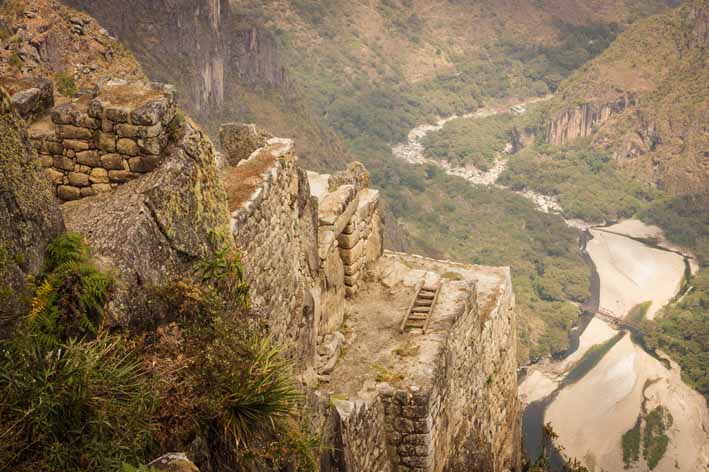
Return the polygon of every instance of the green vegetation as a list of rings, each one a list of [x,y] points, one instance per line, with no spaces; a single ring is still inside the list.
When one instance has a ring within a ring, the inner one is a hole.
[[[43,273],[36,279],[37,288],[32,302],[28,320],[32,331],[38,339],[44,340],[50,348],[58,341],[73,339],[95,338],[103,317],[104,307],[109,297],[112,284],[112,278],[95,267],[90,260],[89,249],[79,234],[69,233],[59,237],[48,246]]]
[[[491,188],[474,187],[462,179],[447,176],[437,169],[408,166],[394,171],[387,168],[383,172],[385,179],[373,174],[374,186],[383,190],[387,201],[395,214],[399,215],[412,239],[413,251],[477,264],[510,266],[520,315],[518,330],[520,341],[519,351],[521,363],[568,348],[568,332],[577,319],[580,309],[567,301],[584,302],[588,295],[591,273],[578,252],[578,232],[566,226],[559,216],[538,213],[527,199],[503,190]],[[421,207],[429,209],[422,213]]]
[[[79,235],[67,234],[55,239],[48,248],[44,271],[38,278],[31,313],[18,328],[14,336],[0,344],[0,462],[17,470],[77,471],[82,470],[115,470],[123,461],[141,461],[151,444],[152,417],[156,404],[156,398],[138,358],[123,339],[117,336],[99,335],[105,305],[110,294],[111,278],[94,267],[89,260],[89,249]]]
[[[651,350],[658,349],[666,353],[681,366],[683,379],[698,391],[704,395],[709,403],[709,373],[706,368],[709,363],[709,318],[707,314],[709,307],[709,271],[705,266],[691,281],[692,290],[679,300],[663,309],[653,321],[644,321],[642,342]]]
[[[646,302],[642,303],[635,306],[630,310],[626,317],[627,320],[634,322],[640,322],[644,320],[646,316],[648,310],[652,303],[650,300]]]
[[[457,119],[448,123],[440,131],[429,133],[423,142],[426,149],[426,154],[433,159],[449,161],[453,166],[463,166],[470,163],[483,170],[488,170],[494,162],[497,156],[511,139],[511,115],[499,115],[491,117],[473,120],[465,119]]]
[[[56,74],[55,77],[55,83],[57,91],[63,95],[67,97],[71,97],[77,94],[78,91],[74,77],[69,71],[64,71]]]
[[[591,149],[583,142],[578,142],[573,145],[559,148],[546,145],[537,145],[530,147],[511,157],[508,168],[500,178],[500,183],[518,191],[528,188],[545,195],[552,195],[557,197],[567,217],[599,222],[633,216],[648,205],[660,193],[631,179],[620,172],[610,154]]]
[[[89,249],[78,234],[63,234],[48,246],[43,272],[37,277],[31,311],[9,339],[0,342],[0,463],[19,471],[135,470],[129,464],[143,464],[159,452],[175,448],[187,450],[196,437],[210,447],[214,469],[253,467],[259,470],[268,466],[298,471],[316,471],[317,436],[297,421],[296,412],[302,411],[303,401],[292,373],[291,360],[264,333],[248,307],[248,289],[237,254],[224,248],[197,264],[195,273],[153,290],[150,303],[155,319],[147,326],[134,326],[131,335],[106,333],[103,320],[105,306],[111,296],[112,278],[99,270],[91,262]]]
[[[706,368],[709,363],[709,317],[705,316],[709,308],[709,222],[706,216],[709,211],[709,193],[698,194],[659,200],[640,213],[642,218],[663,228],[667,237],[671,242],[687,248],[695,253],[699,260],[700,268],[698,273],[687,281],[689,288],[685,294],[659,312],[654,321],[644,320],[641,341],[650,350],[660,350],[667,354],[681,366],[683,378],[687,383],[704,395],[709,403],[709,373]]]
[[[59,344],[50,349],[30,331],[0,344],[0,435],[0,462],[14,470],[23,471],[45,470],[52,471],[115,470],[123,462],[143,461],[151,443],[152,422],[156,404],[154,394],[139,360],[129,351],[125,342],[117,337],[103,336],[93,341],[81,342],[74,340]]]
[[[640,416],[633,427],[622,435],[622,443],[624,467],[627,469],[638,462],[640,456],[641,428],[642,420]]]
[[[643,456],[652,471],[663,457],[669,443],[669,438],[666,434],[666,430],[672,425],[673,420],[672,416],[668,410],[661,406],[658,406],[645,416],[645,427],[643,439]]]
[[[613,347],[625,336],[625,332],[619,332],[612,338],[604,342],[604,343],[592,346],[584,355],[573,367],[564,379],[564,384],[572,384],[584,377],[587,373],[591,371]]]

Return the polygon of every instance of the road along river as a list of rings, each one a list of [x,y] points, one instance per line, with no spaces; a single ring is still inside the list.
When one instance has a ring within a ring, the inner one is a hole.
[[[519,389],[520,399],[526,405],[524,427],[525,448],[533,455],[538,454],[542,424],[551,423],[567,456],[579,459],[592,471],[615,471],[624,469],[621,437],[633,428],[639,416],[661,406],[672,416],[672,423],[666,432],[670,442],[654,471],[709,472],[709,415],[704,398],[683,382],[677,365],[661,353],[655,358],[632,341],[630,333],[620,331],[598,318],[592,318],[578,335],[577,348],[560,361],[547,360],[528,367]],[[635,220],[626,220],[611,226],[601,226],[570,219],[566,224],[588,232],[584,251],[593,265],[598,278],[592,299],[597,300],[598,308],[623,318],[637,305],[650,302],[646,316],[651,318],[680,291],[687,266],[696,271],[696,261],[689,253],[666,242],[660,229]],[[461,177],[476,185],[488,185],[506,189],[495,182],[507,165],[502,157],[490,171],[483,172],[471,166],[461,168],[427,158],[422,143],[427,133],[440,129],[455,116],[431,125],[423,125],[411,131],[408,142],[397,145],[392,150],[395,157],[414,164],[436,165],[449,174]],[[561,213],[562,209],[554,198],[528,191],[518,193],[534,202],[540,212]],[[472,119],[508,112],[505,108],[485,109],[461,118]],[[642,453],[630,470],[648,470]],[[651,238],[658,243],[651,246],[644,241]],[[605,352],[601,355],[586,355],[590,352]]]

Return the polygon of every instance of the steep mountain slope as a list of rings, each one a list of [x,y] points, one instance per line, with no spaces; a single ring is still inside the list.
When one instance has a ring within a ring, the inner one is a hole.
[[[559,112],[552,119],[547,132],[547,139],[552,144],[563,144],[581,137],[590,137],[594,148],[610,151],[618,164],[630,174],[673,194],[695,193],[709,188],[709,133],[706,125],[709,121],[709,67],[707,49],[708,43],[709,4],[704,0],[695,0],[667,14],[659,15],[637,23],[620,35],[610,48],[575,74],[561,86]]]
[[[179,84],[189,110],[213,131],[218,123],[231,120],[252,121],[282,135],[297,135],[306,162],[322,168],[335,168],[344,148],[339,138],[357,135],[401,135],[416,115],[477,106],[476,97],[492,94],[515,94],[545,93],[549,86],[555,87],[569,63],[578,66],[604,47],[601,41],[586,49],[588,29],[569,51],[553,49],[562,40],[591,26],[629,23],[638,16],[663,9],[664,1],[602,0],[591,5],[582,1],[509,2],[425,1],[395,0],[363,2],[296,0],[246,1],[164,2],[69,0],[65,2],[91,13],[134,51],[150,76]],[[539,77],[546,68],[555,71],[548,84],[523,74],[519,66],[500,59],[498,51],[502,47],[539,58],[533,69]],[[471,74],[470,66],[481,68],[492,58],[485,84]],[[376,120],[366,114],[379,113],[389,103],[402,112]],[[504,85],[497,84],[497,68],[502,71]],[[352,103],[360,103],[365,111],[350,110]]]
[[[507,208],[521,208],[525,222],[537,219],[533,208],[522,201],[490,201],[481,193],[463,191],[466,185],[392,159],[391,145],[404,140],[410,129],[437,116],[475,109],[488,102],[548,94],[575,69],[604,50],[620,30],[636,19],[664,10],[670,2],[625,0],[571,1],[467,1],[380,0],[363,2],[299,0],[241,1],[216,0],[197,4],[186,0],[151,2],[150,7],[139,1],[64,0],[92,14],[134,52],[150,77],[178,84],[184,106],[214,134],[219,123],[233,120],[254,122],[282,136],[294,136],[305,168],[331,171],[351,156],[363,161],[372,174],[373,183],[384,191],[393,211],[388,217],[387,246],[401,250],[412,250],[428,255],[493,265],[514,263],[515,287],[524,287],[521,359],[525,361],[530,347],[534,357],[566,347],[566,333],[578,312],[560,308],[558,274],[544,270],[544,264],[514,258],[512,254],[529,254],[546,245],[547,233],[524,234],[526,225],[515,225],[512,213],[505,220],[477,221],[485,214],[499,214]],[[563,267],[575,275],[566,290],[582,301],[588,271],[574,250],[573,233],[564,235]],[[499,247],[510,237],[515,241],[511,249]],[[556,251],[542,257],[550,265]]]
[[[139,79],[145,77],[140,66],[130,52],[89,16],[67,7],[55,0],[2,0],[0,4],[0,75],[7,77],[43,77],[55,79],[55,90],[64,95],[70,95],[85,87],[92,87],[101,76],[118,76],[128,79]]]

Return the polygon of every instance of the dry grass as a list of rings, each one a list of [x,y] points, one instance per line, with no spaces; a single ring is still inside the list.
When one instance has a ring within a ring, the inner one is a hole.
[[[262,182],[264,172],[271,168],[276,162],[276,160],[266,148],[262,152],[245,161],[235,168],[228,174],[224,176],[224,185],[227,193],[230,211],[235,211],[252,196],[254,192]]]

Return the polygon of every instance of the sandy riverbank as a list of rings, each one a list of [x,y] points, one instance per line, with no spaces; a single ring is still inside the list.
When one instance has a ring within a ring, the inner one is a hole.
[[[594,228],[591,232],[593,239],[587,244],[587,250],[595,265],[600,277],[600,308],[608,310],[616,316],[624,317],[634,306],[649,301],[653,302],[646,315],[651,320],[659,309],[671,300],[677,292],[682,282],[685,267],[683,259],[680,255],[650,247],[627,237]]]
[[[546,412],[545,421],[551,422],[567,455],[581,459],[592,471],[607,470],[623,470],[621,438],[624,433],[633,427],[645,400],[648,411],[660,404],[669,410],[675,421],[668,432],[670,444],[662,460],[654,471],[706,471],[709,458],[709,419],[703,397],[684,384],[676,366],[670,371],[632,342],[627,334],[599,363],[594,369],[576,383],[561,390]]]

